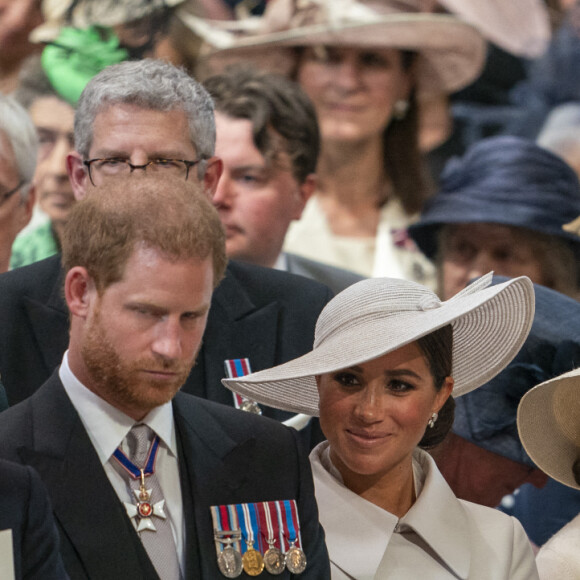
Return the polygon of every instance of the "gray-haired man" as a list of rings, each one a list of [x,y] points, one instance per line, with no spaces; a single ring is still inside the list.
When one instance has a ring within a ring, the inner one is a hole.
[[[133,179],[146,179],[150,172],[163,172],[200,183],[208,196],[214,194],[223,164],[214,154],[215,132],[212,101],[204,88],[182,71],[162,61],[142,60],[113,65],[95,76],[88,84],[79,102],[75,118],[75,151],[69,155],[68,168],[75,195],[80,200],[95,187],[129,173]],[[234,405],[232,394],[220,384],[226,374],[223,366],[239,359],[248,359],[252,370],[267,368],[303,354],[311,348],[317,316],[332,294],[326,287],[296,276],[250,265],[230,262],[225,278],[214,292],[202,349],[184,387],[186,392],[229,405]],[[62,271],[57,257],[0,276],[0,371],[11,404],[22,400],[34,392],[59,364],[68,341],[68,317],[61,290]],[[283,421],[292,414],[265,408],[264,414]],[[312,440],[321,438],[317,432]]]

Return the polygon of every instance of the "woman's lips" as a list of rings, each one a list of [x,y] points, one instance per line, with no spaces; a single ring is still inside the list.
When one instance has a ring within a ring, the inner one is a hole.
[[[358,445],[367,447],[383,443],[386,439],[390,437],[392,433],[382,432],[374,432],[357,429],[346,429],[346,432],[350,439]]]

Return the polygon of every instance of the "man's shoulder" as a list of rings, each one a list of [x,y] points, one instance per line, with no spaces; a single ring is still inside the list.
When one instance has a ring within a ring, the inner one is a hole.
[[[286,257],[288,262],[290,272],[313,279],[331,288],[334,293],[338,293],[351,285],[364,279],[365,277],[354,272],[310,259],[296,254],[286,253]]]
[[[55,410],[65,412],[61,409],[69,400],[65,392],[57,372],[55,372],[30,396],[11,406],[0,413],[0,449],[8,447],[7,442],[18,444],[20,439],[24,444],[24,438],[29,439],[33,430],[39,427],[40,423],[58,421],[62,420],[62,415],[55,419]]]
[[[201,413],[215,420],[221,427],[232,434],[244,435],[250,433],[257,437],[270,433],[274,436],[287,437],[292,431],[279,421],[253,413],[243,411],[227,405],[180,391],[174,399],[174,405],[184,417],[194,418]]]
[[[238,284],[255,300],[266,301],[274,299],[293,302],[297,300],[302,300],[308,295],[328,300],[332,297],[332,293],[328,287],[317,281],[286,272],[237,261],[229,261],[226,277]]]
[[[59,254],[41,261],[9,271],[0,275],[0,300],[11,299],[18,299],[23,295],[44,296],[48,297],[52,292],[54,285],[62,278],[62,268]]]

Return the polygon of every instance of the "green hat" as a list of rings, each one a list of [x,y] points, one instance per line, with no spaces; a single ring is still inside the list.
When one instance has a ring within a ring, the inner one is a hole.
[[[90,28],[82,29],[67,27],[62,28],[58,37],[49,43],[43,51],[41,58],[42,66],[53,87],[63,99],[75,106],[84,88],[90,79],[107,66],[127,60],[128,54],[125,49],[119,47],[119,40],[111,28],[92,26]]]

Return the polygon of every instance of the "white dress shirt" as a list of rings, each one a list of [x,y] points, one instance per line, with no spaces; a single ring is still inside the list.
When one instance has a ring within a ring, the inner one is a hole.
[[[134,502],[134,496],[126,481],[114,466],[115,460],[112,456],[116,448],[123,444],[122,449],[127,453],[124,440],[130,430],[137,422],[88,389],[76,378],[68,365],[68,350],[64,355],[59,371],[59,375],[66,392],[80,417],[108,478],[121,502]],[[182,574],[184,576],[184,546],[185,534],[177,450],[177,445],[172,404],[169,402],[152,410],[140,423],[146,424],[160,437],[160,443],[156,463],[156,473],[164,497],[167,516],[170,521]],[[131,519],[136,528],[136,519]]]

